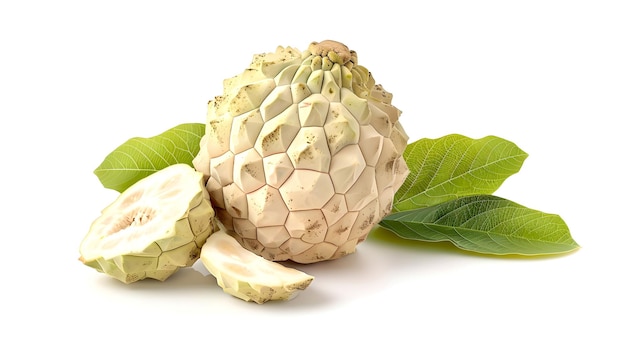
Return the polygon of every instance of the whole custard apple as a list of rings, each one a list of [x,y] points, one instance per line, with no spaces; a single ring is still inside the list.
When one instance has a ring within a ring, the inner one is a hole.
[[[238,75],[224,81],[223,95],[209,101],[205,134],[201,141],[200,151],[193,162],[196,169],[205,175],[206,185],[217,216],[227,230],[247,249],[272,261],[291,260],[300,263],[309,263],[339,258],[356,250],[357,244],[365,240],[373,226],[391,211],[394,195],[409,173],[402,155],[409,138],[398,121],[401,111],[391,104],[392,95],[375,82],[371,73],[357,62],[357,54],[337,41],[312,42],[304,52],[290,47],[278,47],[274,53],[257,54],[248,68]]]

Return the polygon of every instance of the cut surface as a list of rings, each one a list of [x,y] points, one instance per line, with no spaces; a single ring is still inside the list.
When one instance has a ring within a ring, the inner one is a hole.
[[[207,269],[216,279],[219,286],[227,293],[246,301],[253,301],[260,304],[273,300],[289,300],[295,297],[299,291],[306,289],[315,277],[295,269],[286,267],[278,263],[267,260],[243,248],[237,240],[224,231],[218,231],[211,235],[206,241],[201,250],[201,261]]]
[[[103,210],[101,216],[94,221],[80,246],[80,260],[86,265],[126,283],[130,283],[147,278],[165,280],[180,268],[190,266],[198,259],[200,248],[206,239],[215,229],[214,212],[206,189],[202,180],[202,174],[186,164],[176,164],[163,169],[139,181],[120,194],[117,199]]]

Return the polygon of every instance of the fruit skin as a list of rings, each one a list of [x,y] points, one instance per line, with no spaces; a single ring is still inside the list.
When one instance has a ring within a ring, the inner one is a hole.
[[[200,259],[203,264],[216,279],[218,284],[226,293],[246,301],[253,301],[259,304],[276,300],[290,300],[297,296],[300,291],[305,289],[313,282],[314,277],[295,269],[286,267],[278,263],[267,260],[243,248],[236,239],[224,231],[220,230],[211,235],[202,247]]]
[[[398,120],[401,112],[391,104],[392,95],[375,82],[371,74],[365,67],[358,65],[356,53],[337,41],[313,42],[305,52],[289,47],[278,47],[276,52],[255,55],[252,64],[240,74],[224,81],[224,93],[208,103],[206,132],[201,141],[200,151],[193,161],[194,167],[205,175],[207,188],[218,217],[244,247],[270,260],[277,261],[290,260],[301,263],[310,263],[338,258],[355,251],[357,244],[365,240],[372,227],[391,211],[393,196],[408,175],[408,169],[402,157],[408,138]]]
[[[117,199],[103,210],[101,215],[92,224],[89,231],[81,243],[79,260],[84,264],[127,284],[148,278],[164,281],[182,267],[189,267],[199,258],[200,250],[206,239],[217,227],[214,211],[202,179],[202,174],[185,164],[175,164],[162,169],[139,181],[120,194]]]

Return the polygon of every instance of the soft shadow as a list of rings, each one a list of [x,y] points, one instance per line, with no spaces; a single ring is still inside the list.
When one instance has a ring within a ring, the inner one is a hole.
[[[357,246],[357,251],[353,253],[335,260],[325,261],[309,264],[300,264],[289,261],[282,263],[286,266],[303,271],[315,277],[310,287],[293,300],[288,303],[288,308],[316,308],[322,305],[329,305],[345,303],[345,301],[352,301],[376,294],[388,287],[387,277],[385,264],[374,260]]]
[[[265,311],[272,310],[280,311],[287,310],[291,311],[296,310],[317,310],[324,306],[332,303],[332,297],[322,289],[315,286],[314,281],[309,287],[304,290],[299,292],[290,300],[279,300],[269,301],[259,304],[253,301],[244,301],[228,294],[222,291],[225,299],[230,299],[237,300],[236,303],[246,304],[251,308],[261,308]]]
[[[196,266],[181,269],[164,281],[160,281],[152,279],[146,279],[126,284],[104,274],[94,280],[99,290],[107,290],[111,293],[120,293],[159,298],[163,297],[168,299],[185,298],[192,296],[206,296],[207,302],[217,302],[216,298],[221,299],[225,302],[230,303],[229,299],[236,300],[253,308],[257,305],[269,306],[268,308],[275,308],[279,310],[284,307],[291,309],[314,309],[337,301],[318,284],[319,279],[317,275],[322,267],[314,269],[314,280],[309,287],[297,293],[290,301],[269,301],[262,304],[258,304],[252,301],[246,302],[227,294],[217,283],[216,279],[200,266]],[[301,265],[290,262],[279,262],[285,266],[298,269],[309,273],[313,265]],[[344,264],[344,269],[339,269],[340,263],[332,269],[347,272],[351,269]]]
[[[457,262],[450,258],[469,257],[494,260],[549,260],[569,255],[573,252],[560,254],[531,256],[519,255],[495,255],[483,254],[460,249],[449,242],[427,242],[402,238],[389,230],[376,226],[370,233],[365,243],[359,245],[356,252],[336,260],[307,264],[299,264],[291,261],[279,262],[285,266],[296,269],[312,275],[314,279],[310,286],[296,295],[291,301],[270,301],[262,304],[266,310],[282,311],[286,309],[316,310],[323,306],[330,306],[360,299],[364,299],[382,292],[394,282],[388,280],[389,272],[396,272],[410,266],[413,274],[419,271],[428,271],[432,269],[444,269],[443,262]],[[238,303],[246,303],[222,291],[215,278],[200,266],[181,269],[163,282],[151,279],[146,279],[130,284],[125,284],[103,274],[93,281],[98,287],[112,293],[138,292],[159,299],[164,298],[171,299],[194,297],[199,297],[213,303],[231,303],[227,299],[239,300]],[[251,308],[259,304],[247,302]]]
[[[123,283],[117,280],[102,274],[102,278],[99,283],[103,288],[118,289],[122,289],[130,291],[139,291],[143,292],[148,291],[152,293],[157,293],[161,292],[168,295],[177,294],[188,294],[194,291],[199,291],[210,290],[214,287],[220,288],[216,284],[214,276],[205,276],[192,268],[189,267],[180,269],[164,281],[152,279],[145,279],[128,284]]]

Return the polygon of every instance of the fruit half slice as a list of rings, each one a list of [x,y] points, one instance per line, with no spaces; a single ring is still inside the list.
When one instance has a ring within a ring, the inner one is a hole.
[[[259,304],[272,300],[289,300],[295,297],[302,290],[307,289],[314,277],[298,270],[286,267],[278,263],[267,260],[242,247],[237,240],[224,231],[220,230],[211,235],[202,247],[200,259],[209,272],[215,277],[219,286],[227,293],[246,301],[253,301]]]
[[[100,272],[105,273],[125,283],[130,283],[147,278],[165,280],[180,268],[190,266],[199,258],[200,250],[206,239],[216,228],[216,221],[209,197],[203,182],[203,175],[186,164],[175,164],[158,171],[132,185],[111,204],[102,210],[101,216],[94,221],[80,246],[80,261]]]

